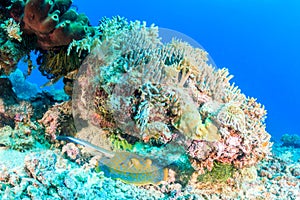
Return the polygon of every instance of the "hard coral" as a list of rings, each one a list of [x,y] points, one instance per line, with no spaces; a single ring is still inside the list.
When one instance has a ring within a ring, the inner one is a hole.
[[[284,134],[281,138],[280,140],[283,142],[282,146],[292,147],[296,148],[300,148],[300,136],[296,134]]]
[[[0,62],[0,75],[4,74],[8,75],[9,74],[16,69],[18,61],[24,56],[26,55],[26,51],[23,50],[22,46],[18,43],[14,43],[13,41],[9,40],[7,40],[2,43],[0,37],[0,55],[1,53]]]
[[[25,3],[21,0],[12,3],[10,10],[10,14],[16,21],[21,23],[21,28],[24,34],[33,35],[37,36],[37,46],[42,49],[45,50],[68,45],[73,39],[77,40],[82,38],[89,30],[88,26],[89,26],[88,18],[84,15],[79,15],[73,10],[69,10],[69,9],[73,1],[69,0],[29,0]]]
[[[62,132],[67,135],[73,135],[75,131],[74,126],[72,122],[73,120],[71,110],[71,103],[72,102],[68,101],[63,103],[54,105],[54,106],[45,113],[43,117],[39,122],[41,124],[45,127],[45,132],[47,137],[51,139],[52,141],[55,140],[57,134]]]
[[[103,19],[99,27],[102,42],[94,50],[102,50],[95,56],[88,56],[83,65],[86,69],[87,74],[80,74],[78,78],[78,96],[74,96],[73,100],[79,99],[85,103],[90,99],[101,99],[101,103],[94,105],[86,103],[88,109],[96,108],[92,111],[105,117],[104,113],[111,113],[117,127],[127,134],[148,143],[153,139],[166,143],[172,140],[187,149],[193,166],[197,170],[203,172],[212,168],[214,162],[219,162],[223,164],[230,164],[239,169],[252,166],[264,158],[270,153],[271,143],[269,142],[270,136],[266,131],[264,121],[266,112],[261,104],[257,103],[255,98],[248,98],[241,92],[239,88],[230,82],[232,77],[226,68],[217,69],[208,62],[209,58],[206,52],[200,48],[195,48],[185,42],[175,40],[163,45],[157,35],[157,28],[153,26],[148,28],[139,22],[127,22],[121,18],[115,18],[111,20]],[[95,94],[96,98],[91,94],[91,89],[101,86],[107,95]],[[211,149],[206,157],[200,154],[202,143],[207,144]],[[79,112],[83,119],[87,119],[84,110]],[[84,105],[75,103],[76,107],[83,109]],[[182,137],[184,142],[176,139],[175,135]],[[94,81],[81,81],[88,80],[94,75]],[[90,65],[91,61],[98,64]]]

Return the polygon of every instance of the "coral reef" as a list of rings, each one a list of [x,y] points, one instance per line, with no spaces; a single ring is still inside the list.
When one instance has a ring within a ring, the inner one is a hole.
[[[208,53],[200,47],[193,47],[185,42],[175,39],[163,44],[156,26],[147,27],[146,23],[138,21],[129,22],[123,17],[103,18],[97,27],[91,27],[86,16],[71,9],[71,0],[5,0],[0,2],[0,74],[9,74],[16,69],[16,64],[23,57],[28,63],[28,75],[33,67],[30,56],[30,51],[39,50],[37,61],[40,70],[50,81],[46,84],[51,84],[64,77],[65,91],[72,99],[59,99],[46,92],[34,94],[29,99],[16,90],[27,84],[19,70],[8,78],[0,78],[0,155],[10,152],[21,157],[19,168],[5,160],[0,163],[0,199],[37,199],[42,196],[47,199],[207,199],[282,199],[288,195],[292,200],[299,198],[299,188],[300,166],[296,157],[298,144],[297,136],[284,135],[282,147],[276,146],[274,151],[275,155],[271,156],[271,142],[265,126],[266,109],[253,98],[245,96],[235,84],[230,82],[232,77],[226,68],[219,69],[212,65]],[[99,146],[124,160],[120,163],[118,159],[102,164],[103,159],[79,145],[56,141],[58,135],[78,137]],[[139,187],[127,183],[142,183]],[[154,168],[155,172],[148,173],[148,169]]]
[[[24,51],[24,47],[17,43],[15,43],[10,40],[3,41],[3,43],[0,39],[0,50],[1,54],[0,63],[0,73],[1,75],[4,74],[8,75],[9,74],[16,69],[17,64],[21,58],[28,54],[30,52],[25,50]]]
[[[299,189],[300,185],[299,178],[299,157],[300,153],[299,148],[293,149],[285,147],[281,147],[279,143],[273,146],[274,154],[270,160],[259,163],[258,167],[258,171],[259,179],[255,181],[260,181],[264,184],[261,185],[262,189],[261,190],[266,192],[262,195],[259,191],[257,194],[253,193],[252,195],[260,196],[260,197],[268,199],[296,199],[300,198],[300,194]]]
[[[31,50],[39,50],[37,61],[40,71],[51,80],[48,84],[52,84],[62,77],[67,76],[71,72],[79,68],[81,62],[88,53],[86,50],[78,56],[75,50],[71,51],[67,50],[69,44],[85,37],[91,37],[96,34],[94,28],[90,26],[88,18],[83,14],[78,14],[75,10],[71,8],[72,0],[57,0],[53,1],[43,0],[31,0],[29,1],[17,0],[15,1],[1,1],[0,8],[1,21],[0,22],[0,50],[1,54],[0,63],[0,74],[9,74],[16,69],[16,65],[22,58],[26,58],[28,62],[28,74],[30,74],[32,67],[32,62],[30,56]]]
[[[0,171],[0,195],[1,199],[39,199],[43,196],[43,199],[120,199],[148,199],[152,195],[151,199],[161,199],[164,195],[158,192],[139,189],[135,186],[127,185],[118,181],[114,181],[108,178],[104,177],[102,172],[96,173],[88,167],[81,167],[64,159],[59,155],[51,151],[41,152],[31,153],[26,156],[24,160],[24,170],[12,171],[7,169]]]
[[[136,149],[134,145],[150,146],[151,148],[166,149],[176,146],[182,148],[177,153],[169,151],[160,154],[155,151],[147,151],[149,157],[153,156],[166,165],[177,160],[180,154],[186,154],[194,171],[190,176],[188,184],[200,189],[208,181],[200,182],[209,179],[219,182],[218,177],[223,176],[222,184],[227,184],[227,179],[231,180],[237,174],[248,168],[255,166],[262,160],[270,155],[271,149],[270,135],[266,132],[264,123],[266,112],[263,106],[253,98],[247,97],[235,85],[230,83],[231,76],[226,68],[217,69],[209,63],[209,56],[202,48],[194,48],[185,42],[173,40],[163,45],[158,36],[158,29],[154,26],[147,27],[146,24],[138,21],[128,23],[125,18],[116,17],[111,19],[105,18],[101,20],[98,28],[101,35],[101,42],[96,44],[78,72],[78,78],[74,84],[74,89],[72,97],[75,121],[80,129],[91,122],[101,130],[110,130],[103,137],[114,137],[115,132],[120,132],[125,140]],[[175,171],[178,180],[187,179],[179,176],[183,171],[175,164],[170,167]],[[138,153],[143,154],[146,148],[140,148]],[[164,155],[179,155],[169,158]]]
[[[13,85],[9,78],[0,78],[0,127],[8,125],[14,128],[17,122],[29,123],[36,120],[41,118],[44,114],[51,106],[59,101],[55,99],[52,95],[47,92],[38,93],[33,97],[26,99],[20,99],[15,93],[13,89]]]
[[[211,171],[207,172],[206,173],[201,175],[197,177],[198,181],[204,182],[208,183],[206,182],[226,181],[233,176],[234,169],[232,165],[228,164],[220,164],[216,162],[215,162],[213,167]]]
[[[300,136],[296,134],[291,135],[289,134],[284,134],[281,138],[280,140],[284,143],[281,145],[285,146],[289,146],[293,147],[300,148]]]
[[[15,125],[15,121],[30,121],[30,117],[32,116],[32,108],[29,102],[24,101],[20,101],[17,97],[12,88],[13,87],[11,81],[7,78],[1,78],[0,81],[1,88],[0,93],[0,127],[7,125],[14,127]]]
[[[0,62],[0,75],[4,74],[8,75],[8,74],[16,69],[17,64],[21,58],[29,54],[30,50],[30,48],[26,50],[27,39],[22,40],[22,32],[20,29],[20,25],[16,21],[11,18],[6,14],[8,13],[7,8],[10,4],[8,1],[2,2],[1,0],[0,7],[0,51],[1,55]],[[28,47],[30,46],[29,44]]]
[[[274,155],[268,160],[262,162],[256,167],[246,168],[232,171],[233,167],[227,164],[228,172],[232,173],[231,177],[225,181],[225,177],[221,177],[218,181],[214,180],[213,184],[208,181],[202,181],[201,184],[183,186],[176,181],[176,174],[173,170],[169,169],[169,177],[167,181],[157,185],[135,186],[105,177],[102,171],[96,173],[95,168],[97,164],[94,158],[90,159],[82,159],[79,165],[76,159],[86,157],[80,149],[72,144],[68,144],[62,147],[70,160],[64,158],[60,149],[47,150],[50,147],[44,148],[40,148],[41,142],[39,145],[27,146],[29,150],[23,149],[27,153],[19,160],[20,164],[11,168],[7,166],[14,165],[14,161],[4,167],[2,163],[7,163],[7,157],[1,157],[3,149],[0,148],[0,158],[4,161],[0,163],[0,199],[15,199],[38,198],[42,195],[47,199],[66,199],[70,198],[85,199],[171,199],[268,199],[296,199],[300,197],[299,188],[299,165],[297,159],[294,155],[299,155],[299,149],[294,149],[291,155],[289,147],[282,147],[278,144],[274,145]],[[4,150],[6,156],[10,154],[11,158],[17,156]],[[217,171],[223,166],[218,164]],[[195,180],[200,177],[194,176]],[[40,134],[41,139],[44,134]],[[221,175],[224,172],[219,171]],[[212,174],[211,178],[216,176]],[[37,138],[34,138],[35,143]]]
[[[245,168],[241,170],[234,170],[231,178],[227,179],[224,183],[224,179],[220,181],[216,181],[212,184],[208,182],[204,182],[198,183],[196,188],[189,186],[183,187],[175,182],[174,179],[170,178],[167,184],[156,186],[145,186],[142,188],[153,189],[170,194],[170,198],[179,199],[185,199],[182,197],[187,197],[197,194],[196,199],[262,199],[271,200],[290,199],[288,200],[297,199],[300,197],[299,186],[299,160],[294,155],[299,155],[299,149],[287,149],[287,147],[281,147],[280,144],[276,143],[273,148],[274,149],[272,157],[260,163],[255,167]],[[289,152],[289,156],[284,155]],[[197,179],[197,175],[193,178]],[[293,156],[290,152],[290,150],[293,154]]]
[[[31,122],[23,123],[24,122],[19,122],[18,121],[17,126],[14,130],[10,126],[6,126],[0,129],[0,146],[3,146],[7,148],[20,151],[24,151],[32,148],[37,144],[38,140],[39,142],[44,141],[43,137],[41,137],[40,133],[43,129],[42,128],[39,124]]]
[[[49,49],[67,45],[72,42],[73,39],[77,40],[82,38],[88,33],[89,29],[88,20],[85,15],[78,15],[75,10],[70,9],[72,2],[71,0],[57,0],[53,1],[43,0],[30,0],[25,3],[22,1],[12,1],[12,5],[11,5],[9,10],[12,18],[19,23],[23,23],[21,29],[24,34],[31,35],[35,35],[37,39],[37,46],[42,49],[47,50]]]
[[[57,104],[52,107],[44,114],[43,118],[39,120],[39,123],[43,125],[45,127],[45,131],[46,137],[47,137],[52,141],[56,140],[56,135],[58,135],[62,133],[65,135],[74,135],[76,131],[75,127],[74,127],[71,107],[71,103],[72,102],[69,101],[58,104]]]

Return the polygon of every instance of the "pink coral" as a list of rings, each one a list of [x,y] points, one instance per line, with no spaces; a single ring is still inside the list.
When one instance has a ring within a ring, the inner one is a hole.
[[[80,152],[77,146],[73,143],[67,143],[67,144],[63,146],[62,151],[62,153],[66,153],[67,155],[70,159],[75,160],[78,156]]]
[[[209,155],[213,149],[213,145],[209,142],[205,141],[198,141],[194,140],[188,148],[188,150],[187,150],[190,156],[199,160],[205,160]]]
[[[76,130],[75,129],[73,123],[72,112],[71,107],[71,103],[69,100],[68,102],[64,102],[60,104],[56,104],[45,113],[43,117],[39,122],[41,124],[45,127],[45,132],[47,137],[49,137],[53,142],[56,138],[56,134],[63,132],[66,134],[70,135],[74,134]]]

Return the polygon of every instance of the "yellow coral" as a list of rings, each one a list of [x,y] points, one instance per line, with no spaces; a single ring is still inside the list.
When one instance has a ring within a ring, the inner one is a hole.
[[[201,116],[197,109],[194,105],[190,103],[185,105],[181,107],[182,111],[182,114],[177,118],[175,119],[177,120],[173,125],[186,136],[192,139],[198,140],[217,141],[220,139],[220,134],[218,134],[218,127],[214,125],[210,119],[206,119],[204,125],[202,122]]]
[[[198,135],[197,133],[199,129],[199,126],[201,126],[202,122],[200,114],[197,109],[195,105],[191,104],[185,104],[185,105],[181,107],[182,111],[182,114],[178,117],[175,119],[173,124],[175,128],[182,132],[184,135],[190,138],[193,138],[195,135],[196,133],[200,138],[201,133],[199,131]]]
[[[218,128],[217,126],[213,124],[211,120],[207,118],[205,121],[205,123],[200,125],[198,128],[197,132],[193,139],[204,140],[209,141],[211,142],[220,140],[221,138],[220,134],[218,132]]]

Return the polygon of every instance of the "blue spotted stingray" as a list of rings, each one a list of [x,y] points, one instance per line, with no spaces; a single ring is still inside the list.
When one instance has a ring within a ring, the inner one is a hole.
[[[99,160],[96,170],[104,172],[105,176],[110,177],[114,179],[120,180],[126,183],[129,183],[137,185],[156,184],[167,179],[168,173],[168,169],[160,167],[158,163],[153,161],[149,158],[140,156],[134,153],[128,152],[114,152],[107,150],[83,140],[76,138],[68,136],[57,136],[56,139],[69,141],[88,147],[92,148],[104,154],[104,157]]]

